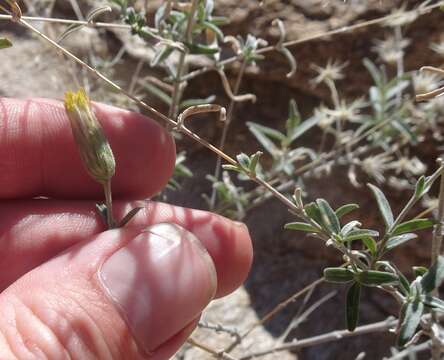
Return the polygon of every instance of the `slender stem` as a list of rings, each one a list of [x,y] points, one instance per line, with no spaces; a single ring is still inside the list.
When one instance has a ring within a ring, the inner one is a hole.
[[[439,193],[438,202],[438,216],[437,220],[438,222],[435,227],[433,234],[432,244],[432,248],[431,263],[435,263],[439,255],[440,255],[443,236],[444,209],[444,168],[440,173],[440,177],[441,177]],[[439,161],[442,163],[442,160]]]
[[[111,184],[111,180],[108,180],[103,184],[105,196],[106,211],[107,217],[107,221],[108,229],[112,229],[116,227],[116,223],[113,215],[112,198]]]
[[[176,76],[174,80],[174,85],[171,104],[169,112],[169,117],[174,119],[177,117],[178,113],[179,104],[182,96],[183,90],[181,86],[183,81],[182,78],[185,65],[185,61],[187,53],[186,51],[180,53],[180,55],[178,63]],[[194,23],[194,19],[198,4],[198,0],[192,0],[191,8],[188,17],[186,30],[184,39],[189,43],[192,44],[192,32]]]
[[[401,46],[402,38],[402,30],[401,26],[396,26],[394,29],[397,51],[398,51],[400,55],[403,50]],[[403,56],[398,56],[397,61],[397,77],[400,78],[404,73],[404,56],[402,55]],[[396,99],[398,106],[400,106],[402,101],[402,86],[398,92],[397,91]]]
[[[91,22],[79,20],[64,19],[58,18],[35,17],[29,16],[22,16],[21,19],[29,21],[38,22],[57,23],[70,25],[71,24],[75,24],[98,28],[109,28],[126,29],[131,30],[131,26],[126,24],[113,23],[97,22]],[[11,20],[13,16],[4,14],[0,14],[0,20]],[[157,29],[150,29],[151,32],[157,32]]]
[[[272,353],[276,353],[282,351],[292,351],[304,348],[318,345],[333,341],[337,341],[344,338],[357,336],[377,332],[381,332],[386,331],[395,326],[397,322],[397,320],[391,317],[386,320],[358,327],[352,332],[345,330],[339,330],[316,336],[283,344],[283,345],[264,350],[258,351],[242,356],[239,360],[247,360],[266,355]]]
[[[229,127],[232,121],[233,117],[234,108],[236,103],[234,99],[231,98],[228,109],[227,114],[226,121],[224,125],[219,146],[220,151],[224,151],[227,136]],[[246,69],[247,63],[244,58],[244,60],[242,63],[238,74],[236,80],[233,92],[235,96],[239,93],[241,82]],[[214,175],[215,179],[219,180],[220,175],[221,171],[221,165],[222,159],[218,155]],[[212,191],[210,203],[210,209],[214,209],[216,200],[216,189],[213,187]]]
[[[237,360],[236,358],[229,354],[223,351],[219,351],[215,350],[191,337],[187,340],[189,344],[202,350],[210,354],[217,359],[226,360]]]

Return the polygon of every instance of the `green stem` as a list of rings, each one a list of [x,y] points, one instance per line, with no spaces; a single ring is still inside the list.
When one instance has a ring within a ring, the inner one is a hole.
[[[112,200],[111,181],[109,180],[103,184],[104,188],[105,198],[106,209],[107,219],[107,224],[109,229],[112,229],[116,227],[116,223],[114,218],[113,215]]]

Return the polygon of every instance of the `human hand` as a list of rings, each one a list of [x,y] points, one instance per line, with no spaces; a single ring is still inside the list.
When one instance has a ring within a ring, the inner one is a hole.
[[[165,185],[174,168],[175,146],[169,134],[154,122],[140,115],[96,103],[95,110],[111,145],[116,159],[116,174],[112,181],[115,218],[120,219],[130,208],[144,206],[125,228],[105,231],[103,222],[95,211],[95,200],[101,199],[103,189],[87,175],[80,160],[63,105],[57,101],[42,99],[22,100],[0,99],[0,200],[0,290],[0,359],[150,359],[159,360],[171,357],[195,328],[201,312],[212,298],[228,294],[243,282],[251,265],[252,255],[251,240],[245,226],[214,214],[148,201],[136,201],[153,195]],[[52,199],[32,199],[37,196],[46,196]]]

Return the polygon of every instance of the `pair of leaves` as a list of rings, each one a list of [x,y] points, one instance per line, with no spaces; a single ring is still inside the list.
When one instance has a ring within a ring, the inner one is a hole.
[[[373,286],[390,285],[398,282],[399,280],[398,275],[388,272],[372,270],[358,272],[354,272],[346,268],[326,268],[324,271],[324,277],[326,281],[337,283],[348,283],[353,282],[347,292],[346,299],[346,323],[348,331],[354,331],[358,323],[359,315],[360,295],[362,286]]]
[[[250,157],[244,153],[239,154],[236,158],[237,158],[238,164],[234,165],[228,164],[222,166],[226,170],[230,170],[234,171],[254,177],[256,177],[257,173],[257,169],[259,164],[259,160],[263,153],[259,151],[252,155]]]

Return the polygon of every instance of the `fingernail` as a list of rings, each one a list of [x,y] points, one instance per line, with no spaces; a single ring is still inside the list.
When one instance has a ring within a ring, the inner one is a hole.
[[[217,285],[217,280],[215,266],[209,254],[200,242],[194,235],[178,225],[164,223],[151,226],[106,260],[99,271],[99,277],[108,295],[116,305],[127,323],[135,339],[145,352],[151,352],[176,334],[199,314],[213,298]]]

